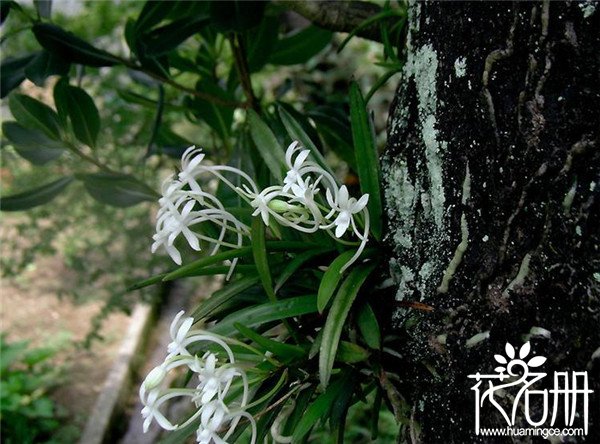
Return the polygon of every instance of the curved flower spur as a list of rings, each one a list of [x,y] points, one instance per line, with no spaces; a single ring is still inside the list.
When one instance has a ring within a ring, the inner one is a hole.
[[[285,159],[288,170],[281,185],[274,185],[260,190],[250,176],[236,168],[223,165],[206,165],[202,163],[205,157],[201,150],[192,146],[183,153],[181,164],[181,172],[166,180],[163,185],[152,248],[153,253],[162,246],[177,264],[182,264],[181,254],[174,244],[177,237],[181,234],[193,250],[201,251],[200,240],[214,245],[209,254],[214,255],[220,247],[241,248],[244,237],[250,238],[250,228],[228,212],[217,197],[203,190],[198,180],[202,174],[209,174],[233,190],[253,209],[252,216],[260,216],[263,222],[267,226],[273,221],[283,226],[307,233],[323,230],[342,243],[350,243],[341,239],[347,232],[349,228],[359,241],[356,253],[341,270],[342,273],[357,260],[366,246],[369,231],[368,194],[362,195],[358,200],[349,196],[346,186],[339,187],[337,180],[321,166],[309,159],[310,151],[301,147],[295,140],[286,150]],[[213,223],[220,229],[218,237],[212,238],[198,232],[199,225],[206,222]],[[224,176],[225,171],[239,176],[242,186],[236,186]],[[237,259],[233,259],[227,278],[233,273]],[[229,242],[225,240],[228,233],[234,235],[234,242]],[[325,191],[325,198],[318,198],[321,185]]]

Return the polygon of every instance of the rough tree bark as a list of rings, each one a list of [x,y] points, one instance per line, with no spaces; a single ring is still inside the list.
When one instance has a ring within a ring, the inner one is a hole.
[[[410,5],[407,60],[388,123],[388,144],[382,161],[388,223],[387,241],[391,248],[390,269],[397,301],[403,301],[390,320],[390,328],[400,338],[395,350],[402,354],[399,390],[412,407],[412,422],[405,438],[410,442],[512,442],[474,436],[474,398],[468,374],[492,372],[494,354],[503,352],[506,341],[520,346],[525,338],[531,341],[533,353],[548,357],[544,372],[588,370],[592,390],[588,442],[600,442],[600,82],[600,7],[592,3],[427,2]],[[500,416],[491,414],[481,420],[491,427],[506,425]],[[433,312],[406,308],[413,300],[432,306]]]

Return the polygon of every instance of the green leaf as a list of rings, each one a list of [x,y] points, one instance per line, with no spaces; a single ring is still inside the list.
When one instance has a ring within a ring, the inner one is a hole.
[[[163,1],[147,0],[145,3],[134,25],[134,33],[139,34],[145,32],[153,27],[163,21],[176,6],[178,2],[174,1]]]
[[[251,247],[243,247],[238,249],[226,251],[212,256],[204,257],[186,265],[180,267],[166,274],[163,280],[168,281],[185,277],[194,276],[207,266],[224,261],[240,257],[250,256],[253,252]],[[292,251],[310,249],[317,247],[317,245],[313,243],[286,241],[271,241],[266,243],[268,250],[273,251]]]
[[[357,83],[353,82],[350,88],[350,112],[351,124],[361,190],[365,194],[369,194],[369,200],[367,206],[369,212],[371,224],[371,230],[374,236],[377,240],[381,240],[382,227],[381,222],[382,208],[380,188],[380,182],[379,163],[377,150],[371,128],[371,123],[367,111],[365,103]]]
[[[225,251],[211,256],[204,257],[181,267],[169,273],[164,277],[164,281],[168,281],[184,277],[195,276],[198,271],[210,265],[211,265],[228,260],[240,257],[248,256],[252,254],[252,247],[244,247],[238,249]]]
[[[5,59],[0,66],[0,98],[5,98],[11,91],[19,86],[26,78],[25,69],[30,62],[36,57],[38,53],[34,53],[22,57],[14,58],[10,57]]]
[[[356,172],[356,159],[355,159],[350,126],[350,122],[345,110],[331,106],[320,106],[308,113],[309,117],[315,122],[316,128],[326,144],[332,150]]]
[[[259,153],[275,179],[281,181],[283,177],[283,171],[286,167],[284,152],[277,139],[269,127],[263,121],[254,110],[250,109],[246,112],[250,129],[250,133]]]
[[[199,97],[187,98],[187,105],[196,117],[204,121],[223,138],[229,137],[233,120],[233,115],[234,109],[230,107],[218,105],[213,102],[198,98]],[[208,78],[204,78],[196,84],[196,90],[202,92],[207,93],[215,97],[230,101],[234,99],[228,92],[224,90],[214,82]]]
[[[269,60],[270,63],[278,65],[290,65],[304,63],[324,49],[330,42],[333,34],[329,31],[316,27],[318,26],[311,25],[297,32],[278,41]]]
[[[37,56],[25,67],[25,74],[28,79],[38,86],[43,87],[47,78],[53,75],[67,75],[70,68],[70,63],[64,60],[60,56],[44,51],[39,52]]]
[[[155,201],[158,197],[156,193],[144,184],[135,179],[133,176],[123,174],[101,173],[95,173],[91,174],[80,174],[76,177],[83,181],[87,191],[93,198],[102,203],[117,207],[129,207],[145,201]]]
[[[334,177],[336,177],[335,175],[324,158],[313,142],[303,129],[299,122],[293,118],[291,114],[282,107],[280,105],[279,110],[280,118],[292,140],[296,140],[302,144],[306,148],[310,150],[311,154],[319,165],[327,171]]]
[[[362,306],[358,314],[357,322],[359,330],[368,346],[373,349],[380,349],[381,343],[381,337],[380,328],[376,317],[370,305],[367,303]]]
[[[319,376],[322,387],[327,387],[330,378],[340,339],[343,327],[351,307],[362,285],[374,268],[375,264],[368,264],[353,269],[340,287],[336,295],[323,328],[323,335],[320,349],[319,360]]]
[[[316,257],[332,250],[332,247],[323,247],[316,249],[307,251],[302,253],[298,255],[288,263],[281,273],[278,278],[274,289],[275,293],[277,293],[292,275],[307,262]]]
[[[267,62],[278,40],[278,36],[279,20],[277,16],[266,15],[263,19],[258,29],[246,32],[247,54],[248,66],[251,73],[259,71]]]
[[[369,351],[358,345],[347,341],[340,341],[337,352],[336,356],[336,360],[342,362],[350,364],[362,362],[368,359],[370,355]]]
[[[354,251],[350,250],[339,255],[330,265],[323,276],[318,291],[317,303],[319,312],[322,313],[335,291],[342,277],[341,270],[348,261],[352,258],[355,253]]]
[[[213,316],[213,313],[222,305],[241,293],[256,285],[260,279],[258,275],[239,278],[229,283],[224,287],[216,291],[208,298],[202,302],[192,315],[195,320],[196,321]]]
[[[18,154],[36,165],[42,165],[59,157],[64,152],[66,148],[61,142],[48,138],[45,134],[40,131],[25,128],[16,122],[10,121],[2,123],[2,130],[3,134],[14,147]]]
[[[69,85],[67,80],[63,77],[56,85],[54,89],[54,96],[56,105],[60,115],[68,115],[71,121],[74,133],[78,140],[94,149],[100,128],[100,118],[98,110],[95,105],[93,100],[83,89]]]
[[[263,286],[270,301],[273,302],[277,300],[276,296],[273,289],[272,278],[270,272],[270,267],[268,263],[265,236],[265,227],[261,218],[259,217],[254,217],[252,221],[251,231],[252,245],[252,250],[255,264]]]
[[[249,328],[254,328],[275,321],[316,312],[316,299],[314,295],[309,295],[290,298],[274,302],[270,302],[240,310],[226,317],[217,323],[210,331],[223,336],[229,336],[235,334],[237,330],[233,325],[237,323],[242,323]]]
[[[145,46],[145,55],[154,57],[164,55],[170,52],[190,37],[200,31],[201,27],[209,22],[209,15],[199,16],[200,17],[189,18],[189,17],[174,21],[164,26],[155,29],[139,38]]]
[[[51,138],[58,139],[60,132],[60,125],[58,116],[55,111],[43,103],[31,97],[21,94],[14,94],[9,97],[9,107],[12,114],[21,126],[27,128],[38,129],[42,131]]]
[[[9,196],[3,197],[0,200],[0,211],[21,211],[45,204],[51,201],[62,192],[66,189],[66,188],[74,179],[70,177],[64,177],[40,187],[17,194]]]
[[[300,442],[310,431],[315,425],[320,418],[322,423],[325,422],[335,400],[345,390],[346,382],[344,378],[340,378],[333,383],[325,392],[318,396],[314,402],[310,405],[300,420],[293,433],[292,442]]]
[[[301,347],[288,344],[266,338],[240,323],[235,323],[234,326],[242,335],[248,338],[268,351],[272,352],[275,356],[282,358],[284,360],[289,360],[303,357],[305,354],[305,350]]]
[[[36,23],[32,29],[34,34],[41,46],[51,53],[60,56],[67,61],[93,67],[112,66],[121,63],[118,58],[102,50],[98,49],[71,33],[55,25],[47,23]]]

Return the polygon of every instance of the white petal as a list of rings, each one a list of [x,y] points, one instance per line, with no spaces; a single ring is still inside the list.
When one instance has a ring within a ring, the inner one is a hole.
[[[341,215],[336,219],[337,223],[337,226],[335,232],[335,234],[337,238],[341,238],[347,230],[349,226],[351,220],[347,217],[343,217],[343,215]]]
[[[361,211],[367,204],[369,199],[369,195],[368,194],[364,194],[352,207],[351,212],[353,213],[357,213]]]
[[[179,251],[172,245],[168,245],[166,246],[167,252],[176,264],[181,265],[182,263],[181,255]]]
[[[510,359],[513,359],[515,356],[515,350],[514,348],[511,344],[507,342],[505,346],[505,351],[507,355]]]
[[[170,326],[170,334],[172,339],[175,339],[176,337],[177,332],[179,328],[179,321],[184,314],[185,314],[185,310],[181,310],[181,311],[177,313]]]
[[[527,342],[520,348],[519,353],[519,358],[522,359],[523,359],[529,354],[530,350],[530,342]]]
[[[199,251],[201,250],[198,238],[196,237],[192,231],[188,228],[184,228],[182,231],[191,248],[195,250],[195,251]]]
[[[185,338],[190,329],[193,324],[194,320],[192,317],[185,318],[178,330],[176,340],[181,343]]]
[[[263,221],[266,227],[267,226],[269,225],[269,214],[268,210],[265,209],[261,211],[261,216]]]
[[[546,362],[547,358],[546,358],[542,356],[536,356],[532,358],[527,363],[529,367],[538,367],[542,365]]]
[[[337,203],[339,207],[346,207],[348,203],[349,195],[346,185],[342,185],[339,190],[338,201]]]
[[[298,155],[294,163],[294,169],[299,169],[303,164],[306,160],[311,151],[308,150],[302,150]]]
[[[326,199],[328,203],[328,205],[332,208],[336,207],[336,203],[333,198],[332,194],[329,188],[327,188],[326,191]]]

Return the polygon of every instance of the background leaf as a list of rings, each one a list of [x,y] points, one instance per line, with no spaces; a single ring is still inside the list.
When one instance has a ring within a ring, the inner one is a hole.
[[[78,140],[94,149],[100,128],[100,118],[98,110],[95,105],[93,100],[83,89],[69,85],[67,80],[64,78],[56,84],[54,91],[55,102],[60,115],[68,115],[72,124],[73,131]]]
[[[0,211],[20,211],[25,210],[48,203],[65,190],[68,185],[73,181],[73,177],[64,177],[57,180],[34,189],[10,196],[3,196],[0,200]]]
[[[117,207],[129,207],[145,201],[155,201],[158,197],[156,193],[145,185],[141,183],[131,176],[122,174],[100,173],[95,173],[91,174],[80,174],[76,177],[83,181],[86,189],[91,196],[100,202]]]
[[[26,67],[25,72],[26,77],[38,86],[44,86],[45,81],[49,76],[56,75],[67,75],[70,68],[70,63],[62,59],[62,57],[44,50],[38,53]]]
[[[25,69],[28,64],[39,54],[37,53],[31,54],[22,57],[12,58],[6,58],[0,66],[0,98],[6,97],[11,91],[19,86],[26,78]]]
[[[48,136],[54,139],[58,139],[60,132],[60,125],[58,117],[55,111],[43,103],[31,97],[21,94],[12,94],[9,99],[9,107],[12,114],[21,126],[27,128],[38,129],[42,131]]]
[[[93,67],[112,66],[120,63],[119,59],[103,50],[98,49],[71,33],[55,25],[47,23],[36,23],[32,29],[34,34],[41,46],[51,53],[60,56],[67,61]]]
[[[2,130],[3,134],[14,147],[17,153],[35,165],[42,165],[59,157],[64,152],[66,148],[61,142],[51,139],[40,131],[25,128],[16,122],[11,121],[2,123]]]

